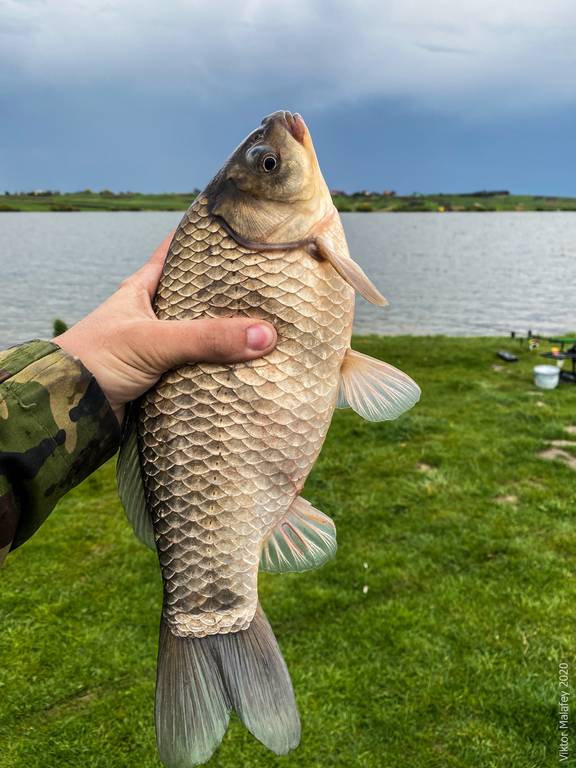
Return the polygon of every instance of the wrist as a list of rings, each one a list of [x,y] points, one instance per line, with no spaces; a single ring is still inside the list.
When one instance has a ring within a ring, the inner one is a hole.
[[[124,404],[116,402],[110,395],[105,385],[104,377],[94,363],[84,344],[80,343],[73,333],[71,329],[52,339],[52,342],[62,349],[68,355],[82,364],[93,377],[100,388],[117,420],[121,427],[124,415]]]

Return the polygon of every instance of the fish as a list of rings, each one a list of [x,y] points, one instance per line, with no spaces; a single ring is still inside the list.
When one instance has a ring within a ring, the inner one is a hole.
[[[395,418],[418,402],[421,390],[410,377],[388,364],[350,349],[356,292],[380,307],[387,301],[350,256],[342,223],[322,174],[308,127],[300,114],[281,109],[264,118],[231,155],[186,212],[171,241],[153,304],[157,317],[164,320],[246,316],[273,322],[277,332],[276,349],[260,359],[230,364],[189,363],[169,371],[130,409],[117,466],[119,494],[137,536],[157,551],[163,582],[155,705],[156,735],[160,758],[167,768],[182,768],[205,763],[220,745],[233,710],[256,738],[276,754],[286,754],[299,744],[301,724],[291,679],[275,636],[258,600],[258,572],[299,572],[319,567],[336,555],[335,523],[301,496],[302,488],[318,456],[336,407],[351,408],[370,422]]]

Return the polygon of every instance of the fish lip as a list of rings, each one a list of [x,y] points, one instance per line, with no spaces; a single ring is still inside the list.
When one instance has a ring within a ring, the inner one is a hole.
[[[306,126],[303,119],[299,113],[294,113],[286,112],[285,117],[290,133],[302,145],[306,131]]]
[[[265,117],[262,121],[262,125],[265,125],[275,120],[279,120],[296,141],[298,141],[302,145],[307,131],[306,125],[300,114],[296,112],[294,113],[287,110],[280,110]]]

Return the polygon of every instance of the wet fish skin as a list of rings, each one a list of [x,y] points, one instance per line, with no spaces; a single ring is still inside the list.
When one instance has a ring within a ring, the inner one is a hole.
[[[155,300],[155,311],[160,319],[192,319],[203,316],[249,315],[273,322],[279,335],[276,349],[264,358],[230,365],[202,364],[182,367],[167,374],[142,402],[139,429],[143,471],[165,585],[164,617],[173,631],[178,636],[199,636],[247,629],[256,611],[258,564],[263,541],[285,514],[300,491],[319,452],[335,408],[340,366],[350,342],[355,292],[327,263],[319,263],[301,249],[259,253],[238,245],[209,213],[207,196],[200,196],[183,219],[171,246]]]

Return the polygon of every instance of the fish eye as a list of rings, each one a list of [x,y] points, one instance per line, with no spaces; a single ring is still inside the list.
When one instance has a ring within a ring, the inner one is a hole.
[[[257,144],[249,147],[246,153],[246,158],[252,170],[258,173],[270,174],[278,169],[280,165],[280,159],[279,155],[274,148],[268,145]]]
[[[278,158],[273,154],[270,153],[263,156],[262,161],[261,160],[263,170],[267,173],[274,171],[278,165]]]

